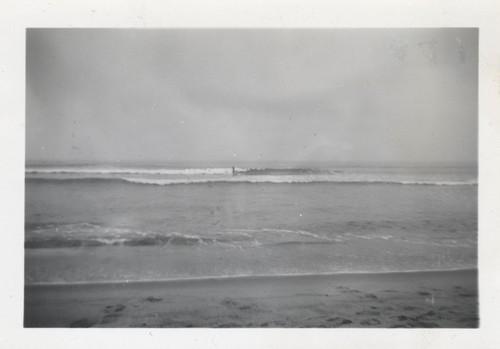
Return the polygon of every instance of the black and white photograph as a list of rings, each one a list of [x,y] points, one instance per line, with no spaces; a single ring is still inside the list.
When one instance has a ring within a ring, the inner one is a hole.
[[[480,326],[478,281],[478,28],[412,28],[26,28],[26,97],[24,231],[24,328],[476,328]]]

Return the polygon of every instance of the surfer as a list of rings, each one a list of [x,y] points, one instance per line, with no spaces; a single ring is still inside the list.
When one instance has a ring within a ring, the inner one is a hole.
[[[232,170],[232,175],[235,176],[236,174],[235,168],[233,165]]]

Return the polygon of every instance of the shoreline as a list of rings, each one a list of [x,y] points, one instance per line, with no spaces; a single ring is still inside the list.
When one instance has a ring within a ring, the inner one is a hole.
[[[478,269],[461,269],[457,270],[402,272],[287,275],[273,276],[251,276],[160,281],[71,284],[38,284],[25,286],[24,327],[122,327],[179,328],[191,327],[212,328],[221,327],[278,328],[363,327],[394,328],[398,327],[415,328],[441,327],[448,328],[477,328],[479,323],[478,306]]]
[[[212,281],[238,279],[253,279],[257,280],[261,279],[284,278],[309,277],[347,275],[363,275],[367,276],[374,275],[378,275],[382,276],[388,274],[405,274],[409,273],[413,274],[426,273],[457,272],[461,272],[473,271],[477,272],[477,268],[470,267],[458,268],[431,269],[419,270],[405,270],[383,271],[347,271],[337,272],[315,273],[278,274],[242,274],[215,276],[185,277],[166,279],[150,279],[128,280],[108,280],[65,282],[47,282],[25,283],[25,287],[66,286],[104,285],[127,284],[140,284],[163,283],[191,282],[202,281]]]

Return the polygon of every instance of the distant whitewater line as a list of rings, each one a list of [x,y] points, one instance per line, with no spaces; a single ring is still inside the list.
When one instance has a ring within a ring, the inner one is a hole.
[[[412,185],[477,185],[477,182],[473,181],[468,182],[452,181],[438,181],[434,182],[428,181],[400,181],[396,180],[392,181],[375,180],[352,180],[335,178],[303,177],[293,177],[293,178],[281,176],[267,176],[263,177],[255,177],[251,178],[245,177],[241,177],[222,179],[158,179],[136,178],[118,178],[131,183],[140,184],[159,185],[194,184],[221,183],[281,183],[285,184],[302,183],[344,183],[361,184],[365,183],[370,184],[389,184]]]
[[[379,168],[314,168],[308,167],[244,168],[228,167],[200,168],[110,167],[75,166],[42,167],[28,166],[25,171],[27,179],[69,181],[93,180],[97,181],[110,180],[137,184],[162,186],[169,185],[197,184],[236,183],[354,183],[416,185],[477,185],[477,177],[474,172],[463,171],[463,169],[449,170],[435,170],[423,168],[416,170]]]
[[[260,183],[264,184],[269,183],[275,184],[326,183],[351,184],[386,184],[409,185],[425,185],[448,186],[473,185],[478,185],[477,181],[473,180],[461,181],[421,181],[399,180],[360,179],[345,179],[336,177],[320,176],[253,176],[251,177],[239,176],[223,178],[174,178],[165,179],[151,178],[138,178],[116,177],[112,178],[104,177],[59,178],[27,178],[27,181],[66,182],[72,182],[93,181],[97,182],[114,181],[120,181],[133,184],[162,186],[173,185],[206,184],[243,183],[255,184]]]
[[[298,175],[321,174],[329,174],[341,172],[336,170],[316,168],[242,168],[234,167],[206,168],[115,168],[75,167],[27,167],[25,173],[29,174],[119,174],[136,174],[159,175],[250,175],[267,175],[271,174],[280,175]]]
[[[219,174],[232,174],[232,168],[189,168],[183,169],[149,168],[100,168],[78,167],[56,167],[50,168],[46,167],[44,168],[32,167],[30,168],[26,168],[25,173],[30,174],[140,174],[163,175],[199,175],[206,174],[210,175]],[[239,171],[243,171],[246,169],[236,169]]]

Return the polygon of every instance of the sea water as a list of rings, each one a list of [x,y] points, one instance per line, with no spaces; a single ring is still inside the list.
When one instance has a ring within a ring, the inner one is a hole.
[[[425,166],[289,166],[225,167],[189,166],[33,165],[26,168],[25,233],[25,280],[27,284],[151,280],[249,275],[273,275],[473,268],[477,266],[477,167]]]

